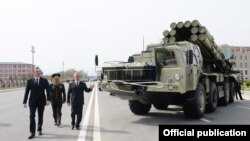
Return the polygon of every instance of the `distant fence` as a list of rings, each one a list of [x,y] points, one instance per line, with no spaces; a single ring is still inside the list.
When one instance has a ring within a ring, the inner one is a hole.
[[[27,82],[25,81],[27,80],[2,80],[4,81],[0,81],[0,89],[15,88],[25,87]]]

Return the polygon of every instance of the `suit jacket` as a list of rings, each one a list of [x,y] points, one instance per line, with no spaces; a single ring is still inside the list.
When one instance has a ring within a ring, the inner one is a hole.
[[[51,100],[52,104],[63,104],[61,103],[66,102],[66,94],[64,84],[60,83],[58,85],[52,84],[50,84]]]
[[[93,91],[92,90],[91,88],[87,88],[86,84],[85,83],[80,81],[78,87],[77,85],[74,80],[73,82],[69,84],[67,95],[67,103],[71,103],[71,105],[82,104],[84,104],[84,91],[89,92]]]
[[[29,101],[29,105],[30,107],[39,105],[41,106],[45,106],[46,104],[46,98],[45,91],[46,89],[47,99],[49,101],[51,101],[51,98],[49,88],[49,84],[47,79],[40,77],[39,84],[38,86],[37,86],[34,78],[29,80],[28,81],[26,87],[23,103],[24,105],[25,103],[26,105],[29,94],[30,93]]]

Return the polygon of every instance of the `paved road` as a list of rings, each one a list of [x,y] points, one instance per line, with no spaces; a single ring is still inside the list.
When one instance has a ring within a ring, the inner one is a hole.
[[[158,111],[152,107],[150,113],[145,116],[137,116],[131,113],[128,106],[128,102],[119,99],[106,93],[95,90],[95,91],[85,94],[84,117],[82,123],[83,124],[81,130],[71,130],[70,123],[71,122],[70,115],[70,107],[63,105],[63,109],[62,126],[58,128],[53,123],[52,110],[51,106],[46,107],[45,111],[43,128],[44,136],[37,136],[32,140],[37,141],[109,141],[113,140],[120,141],[136,140],[137,141],[158,141],[158,125],[161,124],[249,124],[250,118],[250,92],[245,92],[244,97],[246,100],[242,101],[238,100],[226,107],[220,107],[213,113],[205,115],[203,119],[197,120],[186,119],[180,107],[170,106],[170,110],[166,111]],[[24,108],[22,104],[24,90],[15,90],[17,91],[0,92],[0,139],[4,141],[26,141],[29,134],[29,110]]]

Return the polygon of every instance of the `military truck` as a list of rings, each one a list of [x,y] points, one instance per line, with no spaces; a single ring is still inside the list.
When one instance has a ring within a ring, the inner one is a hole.
[[[174,22],[170,24],[171,30],[165,30],[163,33],[164,36],[161,43],[148,45],[146,50],[145,50],[140,53],[130,56],[127,62],[109,62],[104,64],[102,68],[101,80],[99,85],[101,90],[109,92],[113,95],[122,99],[128,100],[130,109],[134,114],[139,115],[147,114],[150,110],[152,104],[158,110],[166,110],[169,105],[179,105],[183,107],[183,110],[186,117],[199,119],[203,116],[205,112],[214,112],[216,109],[218,104],[226,106],[228,104],[234,102],[235,89],[234,78],[231,74],[239,72],[232,69],[233,63],[230,59],[225,59],[225,58],[219,46],[214,41],[213,37],[204,26],[201,25],[198,20],[180,22],[176,23]]]

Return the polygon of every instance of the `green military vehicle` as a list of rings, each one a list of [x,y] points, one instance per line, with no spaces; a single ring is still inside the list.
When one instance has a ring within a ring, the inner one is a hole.
[[[173,23],[170,25],[171,29],[170,31],[166,30],[163,32],[164,38],[162,39],[162,43],[148,45],[146,50],[138,54],[135,54],[129,57],[128,62],[113,62],[105,63],[102,69],[101,79],[99,85],[101,90],[109,92],[113,95],[129,101],[130,110],[135,114],[140,115],[146,114],[150,111],[151,105],[160,110],[166,110],[169,105],[179,105],[183,106],[183,110],[185,115],[190,118],[201,118],[205,112],[212,112],[216,110],[218,104],[226,106],[228,104],[233,102],[234,100],[235,87],[233,74],[238,72],[231,69],[233,64],[228,58],[226,60],[219,46],[216,45],[213,38],[206,28],[200,24],[197,20],[191,21]]]

